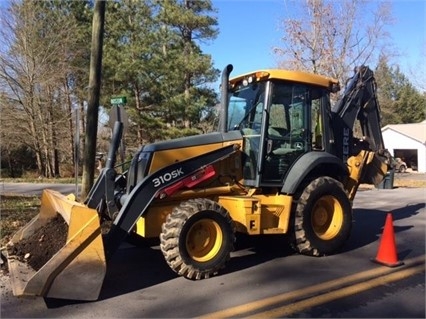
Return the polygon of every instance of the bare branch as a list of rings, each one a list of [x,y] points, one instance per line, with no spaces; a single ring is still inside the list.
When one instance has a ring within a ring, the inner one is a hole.
[[[290,18],[284,19],[283,37],[284,47],[276,47],[272,51],[282,59],[277,64],[290,68],[295,68],[328,75],[338,79],[342,82],[352,71],[356,65],[365,64],[376,64],[379,56],[384,54],[388,38],[384,28],[392,22],[390,3],[379,3],[361,0],[345,0],[337,1],[308,0],[288,3],[288,11],[297,12],[303,12],[296,18]]]

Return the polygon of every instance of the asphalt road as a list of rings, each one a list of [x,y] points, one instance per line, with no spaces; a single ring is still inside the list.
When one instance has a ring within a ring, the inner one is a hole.
[[[10,183],[0,182],[0,194],[13,194],[36,195],[41,195],[42,191],[46,188],[56,190],[64,194],[72,193],[77,194],[80,190],[80,185],[66,184],[40,183]]]
[[[204,281],[191,281],[175,276],[166,264],[158,247],[136,247],[126,243],[122,245],[109,264],[99,300],[94,302],[86,302],[46,299],[38,297],[18,298],[11,295],[9,281],[2,282],[1,318],[67,317],[84,318],[128,318],[255,317],[333,317],[352,318],[356,317],[373,318],[425,318],[425,269],[426,189],[410,188],[359,190],[354,202],[354,215],[353,232],[342,252],[332,256],[317,258],[294,254],[288,247],[286,236],[240,238],[228,266],[219,276]],[[398,259],[405,264],[394,268],[378,265],[370,260],[376,257],[387,213],[392,213]]]
[[[78,195],[80,189],[80,185],[70,184],[64,184],[42,183],[12,183],[0,182],[0,194],[13,194],[11,193],[30,195],[41,195],[43,189],[47,188],[56,190],[64,194],[74,193]],[[406,172],[404,173],[395,173],[394,178],[396,180],[400,179],[403,180],[411,180],[415,181],[422,180],[426,180],[426,173],[410,172]]]

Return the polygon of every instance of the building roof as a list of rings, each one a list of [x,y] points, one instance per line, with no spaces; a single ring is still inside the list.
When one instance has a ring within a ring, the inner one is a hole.
[[[426,144],[426,120],[424,121],[419,123],[401,124],[389,124],[382,128],[382,132],[388,129],[392,130],[399,133],[411,138],[422,143],[422,144]]]

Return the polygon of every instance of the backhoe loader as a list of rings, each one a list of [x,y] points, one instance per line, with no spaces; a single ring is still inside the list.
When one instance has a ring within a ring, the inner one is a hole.
[[[287,234],[293,248],[299,253],[314,256],[328,255],[338,252],[350,235],[352,222],[352,202],[361,183],[379,184],[389,170],[390,156],[384,146],[380,125],[380,115],[373,72],[366,66],[358,66],[338,101],[332,107],[330,96],[340,90],[338,81],[324,76],[297,71],[268,69],[252,72],[231,78],[232,65],[228,65],[222,73],[219,128],[217,132],[164,141],[142,146],[132,160],[129,169],[123,173],[116,172],[116,155],[122,138],[123,124],[116,120],[105,166],[84,202],[79,204],[72,195],[66,196],[49,189],[43,190],[40,212],[32,221],[14,235],[8,246],[12,247],[35,232],[59,213],[69,226],[66,243],[42,268],[36,271],[10,254],[7,256],[14,296],[35,295],[56,298],[84,300],[98,299],[108,262],[124,240],[130,236],[139,236],[146,239],[157,238],[166,262],[176,274],[193,280],[206,279],[219,273],[226,265],[234,248],[237,232],[252,235]],[[100,229],[104,223],[112,224],[105,235]]]

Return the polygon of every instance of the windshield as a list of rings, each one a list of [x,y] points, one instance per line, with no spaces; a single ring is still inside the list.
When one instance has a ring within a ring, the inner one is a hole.
[[[260,83],[242,84],[233,89],[229,94],[228,121],[228,129],[230,130],[241,129],[248,126],[250,122],[256,122],[256,107],[264,103],[265,82]]]

